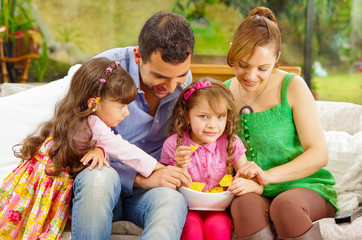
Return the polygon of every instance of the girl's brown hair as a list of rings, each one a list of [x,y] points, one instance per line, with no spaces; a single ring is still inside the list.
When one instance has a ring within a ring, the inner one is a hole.
[[[87,100],[93,97],[100,97],[101,101],[105,99],[114,101],[118,101],[124,104],[128,104],[136,99],[137,93],[136,85],[130,75],[118,64],[106,58],[94,58],[85,63],[77,70],[72,79],[68,93],[61,101],[56,104],[54,115],[52,119],[40,126],[38,130],[31,134],[25,139],[20,152],[14,155],[25,160],[31,159],[36,153],[38,149],[48,136],[52,135],[52,144],[48,154],[54,165],[54,172],[45,172],[49,175],[58,175],[63,168],[73,178],[86,167],[80,161],[84,154],[95,147],[92,137],[91,130],[87,118],[90,115],[95,113],[92,110],[95,105],[88,107]],[[99,81],[103,79],[106,81]]]
[[[234,155],[233,146],[234,137],[236,132],[235,127],[236,117],[233,97],[229,89],[220,81],[206,77],[194,81],[182,91],[174,107],[169,135],[176,133],[177,135],[177,146],[182,145],[182,140],[183,132],[191,130],[188,121],[189,112],[200,100],[207,101],[213,111],[218,114],[224,114],[226,110],[222,108],[220,103],[226,103],[227,113],[227,120],[224,132],[227,136],[228,144],[227,149],[228,155],[227,165],[229,174],[233,174],[233,169],[232,160]],[[195,85],[196,83],[205,81],[210,81],[211,87],[204,88],[195,90],[186,101],[184,97],[185,92]]]
[[[262,7],[255,7],[250,13],[246,19],[241,23],[236,31],[230,48],[228,52],[227,59],[228,65],[233,67],[235,63],[239,61],[241,58],[247,54],[250,54],[249,58],[252,57],[256,47],[265,46],[269,44],[274,45],[275,49],[275,54],[277,58],[281,50],[281,36],[274,13],[268,8]],[[274,66],[277,67],[278,63]]]

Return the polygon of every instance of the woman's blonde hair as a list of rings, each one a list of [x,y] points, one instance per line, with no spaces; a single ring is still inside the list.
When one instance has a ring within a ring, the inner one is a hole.
[[[248,54],[250,54],[249,58],[251,58],[254,52],[256,47],[260,47],[265,46],[270,44],[275,47],[275,54],[277,59],[281,50],[281,34],[277,24],[277,21],[273,12],[269,8],[263,7],[257,7],[252,10],[246,19],[241,23],[236,31],[230,48],[227,57],[227,61],[229,66],[233,67],[235,63],[239,61],[243,57]],[[275,68],[279,65],[276,63]]]
[[[194,81],[182,91],[175,105],[173,112],[169,135],[176,133],[177,135],[177,146],[182,145],[182,137],[184,132],[190,130],[190,125],[188,120],[189,112],[200,100],[207,101],[213,111],[218,114],[224,114],[225,110],[220,106],[226,106],[227,114],[226,126],[224,132],[227,136],[228,144],[227,148],[228,156],[227,165],[229,174],[233,174],[233,169],[232,160],[234,155],[233,146],[234,137],[236,132],[235,127],[236,119],[234,101],[233,97],[229,89],[220,81],[207,77],[205,77]],[[208,81],[211,83],[211,87],[202,88],[194,91],[186,101],[184,97],[184,94],[197,83]],[[219,103],[226,103],[223,105]]]
[[[136,99],[137,93],[136,85],[130,75],[118,64],[106,58],[94,58],[85,63],[77,70],[72,79],[69,90],[65,97],[59,102],[56,105],[53,118],[39,127],[38,130],[31,134],[24,140],[20,152],[15,153],[16,156],[25,160],[30,160],[36,153],[41,144],[50,136],[52,136],[52,144],[48,154],[54,165],[54,172],[47,171],[47,175],[58,175],[63,168],[64,168],[71,178],[85,168],[80,160],[86,152],[95,147],[92,137],[91,130],[87,118],[90,115],[95,113],[92,110],[95,105],[88,107],[87,100],[94,97],[100,97],[100,99],[108,99],[114,101],[118,101],[124,104],[127,104]]]

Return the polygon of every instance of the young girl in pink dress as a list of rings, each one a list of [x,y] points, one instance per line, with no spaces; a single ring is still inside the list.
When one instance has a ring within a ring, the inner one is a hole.
[[[228,190],[236,195],[240,195],[250,192],[256,192],[261,193],[264,189],[253,180],[245,179],[238,176],[241,175],[248,175],[248,171],[238,172],[238,169],[251,169],[257,167],[254,163],[246,161],[245,153],[246,149],[237,135],[235,135],[235,114],[233,97],[228,89],[219,81],[208,78],[204,78],[193,82],[182,92],[175,106],[173,114],[173,119],[170,133],[173,134],[164,143],[161,155],[161,163],[182,167],[186,167],[194,182],[201,182],[206,183],[203,191],[216,187],[225,174],[233,174],[233,169],[239,174],[234,179]],[[199,211],[189,210],[186,220],[181,239],[190,239],[194,240],[213,239],[217,240],[230,239],[233,229],[232,221],[228,212],[224,211]],[[191,153],[190,146],[196,145],[197,149]]]
[[[69,213],[69,203],[71,199],[73,180],[76,175],[90,164],[88,171],[98,164],[100,169],[104,164],[109,167],[108,158],[111,156],[121,161],[134,169],[145,177],[162,166],[152,157],[112,132],[110,128],[118,125],[129,113],[127,105],[136,98],[137,90],[134,81],[130,76],[117,62],[113,62],[105,58],[95,58],[83,64],[73,76],[68,93],[56,106],[54,118],[42,125],[37,132],[28,136],[24,141],[20,150],[15,155],[22,159],[20,164],[4,181],[0,189],[0,239],[59,239],[65,227]]]

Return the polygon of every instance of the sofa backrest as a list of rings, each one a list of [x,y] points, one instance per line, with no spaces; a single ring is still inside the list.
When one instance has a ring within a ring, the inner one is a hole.
[[[190,66],[190,70],[193,76],[193,79],[195,79],[208,76],[214,78],[218,80],[224,81],[229,79],[235,76],[234,70],[230,66],[221,64],[191,64]],[[295,73],[299,75],[301,74],[301,68],[298,66],[279,66],[278,69],[285,70],[283,71]]]

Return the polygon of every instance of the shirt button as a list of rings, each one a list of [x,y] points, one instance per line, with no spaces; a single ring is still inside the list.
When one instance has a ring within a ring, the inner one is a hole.
[[[158,124],[159,122],[158,118],[157,120],[156,118],[155,123]]]
[[[145,143],[145,140],[142,140],[142,143]]]

